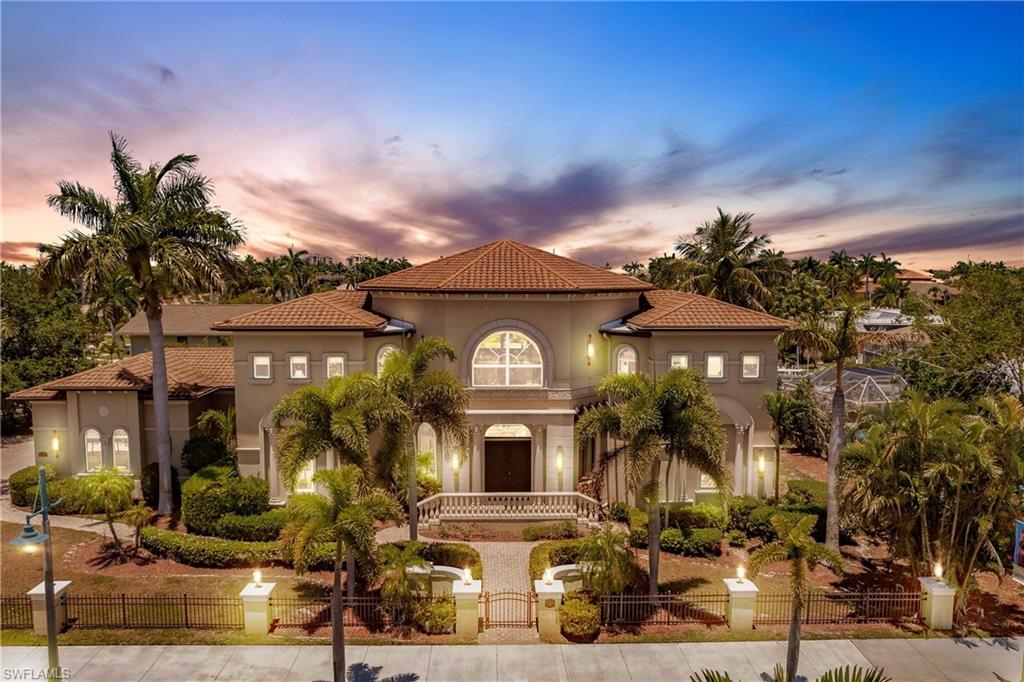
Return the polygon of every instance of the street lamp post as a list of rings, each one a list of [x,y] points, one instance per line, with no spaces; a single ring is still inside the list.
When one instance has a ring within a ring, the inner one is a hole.
[[[47,632],[48,660],[47,679],[62,679],[60,668],[57,642],[56,609],[49,514],[50,510],[59,505],[60,500],[50,503],[47,495],[45,467],[39,467],[38,495],[40,504],[39,510],[26,515],[26,521],[21,534],[10,542],[11,546],[21,547],[27,552],[31,553],[37,551],[39,545],[43,544],[44,588]],[[42,516],[42,533],[37,532],[31,522],[35,516]]]

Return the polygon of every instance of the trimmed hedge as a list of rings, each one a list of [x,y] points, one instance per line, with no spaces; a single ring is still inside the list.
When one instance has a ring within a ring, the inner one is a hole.
[[[681,529],[692,528],[717,528],[724,531],[728,524],[728,518],[725,511],[718,505],[703,503],[696,504],[684,503],[674,503],[661,506],[662,514],[667,511],[668,521],[667,526],[673,526]]]
[[[825,505],[827,498],[827,483],[823,481],[811,480],[792,480],[787,482],[787,492],[783,494],[783,503],[788,506],[817,504]]]
[[[456,620],[456,609],[453,601],[416,601],[413,606],[413,619],[419,629],[426,634],[449,634],[454,632]]]
[[[32,465],[18,470],[11,474],[8,480],[11,502],[17,506],[29,506],[33,504],[39,476],[39,465]],[[57,480],[57,473],[53,466],[45,463],[45,478],[48,483]]]
[[[182,465],[191,473],[195,473],[208,466],[225,462],[232,459],[230,452],[220,440],[202,435],[189,438],[182,447],[181,458]]]
[[[745,547],[748,541],[748,535],[742,530],[735,529],[727,532],[726,538],[730,547]]]
[[[167,557],[191,566],[216,568],[231,567],[243,567],[268,564],[280,560],[277,542],[247,542],[184,534],[147,525],[140,530],[140,541],[143,547],[157,555]]]
[[[720,555],[723,536],[721,529],[715,528],[696,528],[682,529],[672,527],[661,531],[661,549],[666,552],[694,557],[711,557]]]
[[[50,510],[52,515],[73,515],[87,513],[88,500],[80,478],[67,478],[48,481],[47,486],[48,497],[51,504],[60,499],[60,504]],[[34,500],[38,486],[33,485],[27,492],[28,496]]]
[[[226,539],[249,541],[274,541],[278,539],[281,530],[288,521],[287,511],[283,509],[272,509],[261,514],[251,515],[241,515],[234,513],[229,513],[220,518],[215,525],[215,536]]]
[[[559,618],[562,632],[568,639],[576,641],[590,641],[597,637],[601,625],[599,607],[575,593],[567,598],[559,608]]]
[[[732,498],[729,507],[729,518],[728,529],[733,530],[739,530],[744,532],[750,536],[757,536],[752,530],[750,524],[750,517],[758,509],[768,506],[764,500],[753,496],[737,496]]]
[[[531,579],[541,579],[546,568],[562,565],[578,563],[578,559],[583,545],[583,539],[573,539],[571,540],[559,540],[543,542],[534,547],[531,551],[529,561],[529,572]]]
[[[157,462],[152,462],[143,468],[140,478],[140,485],[144,499],[147,505],[155,509],[158,507],[159,497],[159,466]],[[182,487],[177,468],[171,465],[171,480],[173,504],[175,508],[181,509]]]
[[[269,485],[266,480],[254,477],[238,478],[234,463],[207,466],[196,473],[182,486],[182,518],[190,532],[210,536],[216,536],[219,521],[228,514],[243,516],[261,515],[270,510],[269,497]]]
[[[572,539],[580,536],[576,523],[570,520],[566,520],[555,526],[529,526],[523,529],[522,534],[523,540],[530,542],[542,540],[551,540]]]
[[[479,552],[468,545],[457,543],[435,542],[424,545],[422,552],[422,557],[433,564],[463,568],[468,566],[471,570],[474,579],[483,579],[483,567]],[[402,542],[394,544],[404,545],[406,543]]]

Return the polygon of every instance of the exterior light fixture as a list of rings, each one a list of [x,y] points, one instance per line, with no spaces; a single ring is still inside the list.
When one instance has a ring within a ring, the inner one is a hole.
[[[942,580],[943,576],[943,567],[941,562],[936,562],[933,567],[933,576],[938,580]]]
[[[40,533],[30,524],[25,524],[21,533],[16,537],[10,541],[10,545],[20,548],[27,553],[33,553],[39,550],[40,544],[44,542],[48,539],[49,535],[45,533]]]
[[[766,464],[764,454],[760,454],[758,458],[757,466],[759,474],[763,475],[766,470]]]
[[[746,567],[742,564],[738,564],[736,573],[738,582],[742,582],[746,577]]]
[[[564,471],[564,447],[560,445],[555,447],[555,468],[557,473],[560,474]]]
[[[51,450],[54,454],[56,456],[60,449],[60,442],[59,437],[57,431],[54,431],[51,441]]]
[[[471,585],[473,583],[473,579],[471,570],[468,566],[463,569],[463,584],[467,585]]]
[[[591,366],[592,361],[594,357],[594,345],[592,341],[592,335],[588,334],[587,339],[586,349],[587,361],[587,367]]]
[[[258,588],[262,586],[262,573],[259,569],[253,570],[252,579],[255,584]]]
[[[543,574],[543,581],[545,585],[553,585],[553,572],[551,568],[546,568]]]
[[[454,452],[451,459],[452,467],[457,472],[461,467],[461,459],[459,453]]]

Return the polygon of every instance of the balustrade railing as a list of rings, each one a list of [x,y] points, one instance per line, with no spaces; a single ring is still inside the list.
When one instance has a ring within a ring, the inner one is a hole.
[[[441,493],[430,497],[418,503],[420,523],[425,525],[447,521],[519,520],[549,520],[574,519],[578,521],[595,522],[599,519],[600,502],[578,492],[523,492],[519,493]]]

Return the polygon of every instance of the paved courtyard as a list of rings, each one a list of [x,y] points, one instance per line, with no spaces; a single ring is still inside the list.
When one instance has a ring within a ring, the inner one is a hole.
[[[770,642],[592,645],[358,646],[346,648],[351,682],[577,682],[638,682],[688,679],[692,672],[708,668],[728,671],[737,682],[759,682],[785,655],[785,642]],[[311,682],[330,678],[330,649],[326,646],[63,646],[61,661],[73,680],[104,682],[164,680],[182,682],[208,680],[293,681]],[[1018,682],[1021,678],[1021,639],[917,639],[913,640],[845,640],[809,641],[802,643],[801,674],[814,681],[823,670],[843,665],[882,665],[895,682]],[[32,672],[45,668],[46,647],[0,647],[4,679],[37,679]]]

